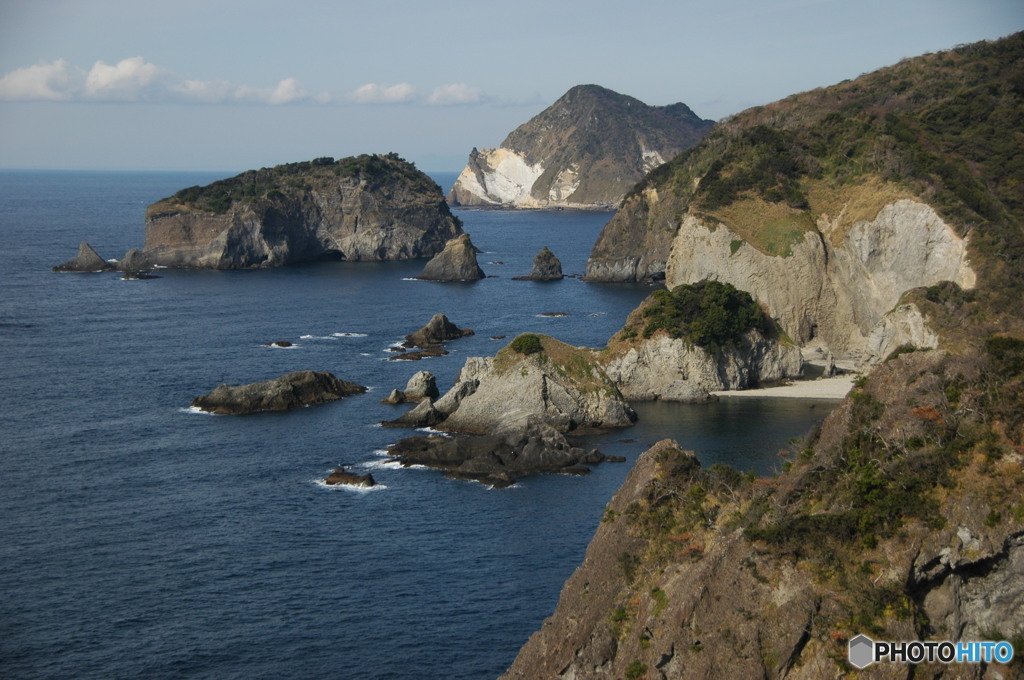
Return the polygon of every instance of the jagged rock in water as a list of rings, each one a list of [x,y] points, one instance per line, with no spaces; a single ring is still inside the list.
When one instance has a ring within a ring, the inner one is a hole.
[[[426,349],[440,346],[446,341],[474,335],[474,331],[470,329],[460,329],[454,324],[442,313],[436,313],[424,326],[415,332],[406,336],[403,345],[408,348],[415,347]]]
[[[278,411],[325,403],[368,391],[366,387],[339,379],[329,372],[316,372],[308,370],[289,373],[272,380],[234,386],[222,384],[206,395],[195,398],[191,405],[204,411],[220,414],[241,415],[264,411]]]
[[[359,475],[348,471],[343,467],[339,467],[332,472],[325,480],[325,484],[330,485],[344,485],[368,488],[376,485],[375,480],[371,474]]]
[[[561,280],[563,277],[561,262],[546,246],[535,256],[532,270],[527,276],[519,277],[512,277],[516,280],[549,281]]]
[[[595,209],[614,209],[629,189],[647,173],[695,143],[712,127],[713,121],[700,119],[684,103],[655,107],[596,85],[575,86],[548,108],[509,134],[498,148],[471,151],[467,164],[447,197],[453,205],[495,206],[521,208],[544,208],[565,207]]]
[[[425,399],[434,399],[439,398],[440,394],[436,384],[436,379],[434,375],[427,371],[419,371],[410,378],[403,391],[404,396],[407,401],[421,401]]]
[[[394,405],[400,404],[405,402],[405,396],[402,390],[393,389],[389,395],[389,396],[381,400],[381,403],[384,403]]]
[[[350,261],[411,259],[433,256],[442,250],[446,242],[462,233],[461,224],[451,213],[436,182],[394,154],[340,159],[325,158],[255,170],[202,187],[187,188],[148,207],[144,254],[150,264],[166,266],[229,269],[279,266],[294,262],[330,259]]]
[[[408,411],[395,420],[389,421],[383,421],[382,425],[390,427],[412,427],[416,428],[431,427],[440,423],[445,419],[445,415],[437,411],[433,405],[433,399],[428,398],[419,402],[416,407]]]
[[[118,270],[126,272],[142,272],[146,270],[151,269],[153,265],[145,254],[138,249],[132,248],[126,252],[125,256],[121,260],[117,261],[116,266]]]
[[[417,278],[426,280],[439,281],[466,281],[477,280],[485,278],[485,274],[478,264],[476,256],[477,251],[468,234],[463,234],[446,243],[443,250],[426,263],[422,272]]]
[[[84,272],[113,271],[116,269],[114,265],[106,261],[94,250],[88,242],[83,241],[80,244],[76,257],[53,267],[51,271],[60,272]]]

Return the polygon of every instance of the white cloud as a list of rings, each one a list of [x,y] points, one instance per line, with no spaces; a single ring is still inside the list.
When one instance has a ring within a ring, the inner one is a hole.
[[[176,77],[172,74],[146,61],[140,56],[121,60],[116,65],[109,65],[102,61],[97,61],[86,77],[83,94],[87,98],[105,101],[132,101],[161,95],[161,85],[169,85]]]
[[[402,83],[388,86],[375,83],[366,83],[350,93],[349,98],[359,104],[394,104],[412,101],[417,95],[416,89],[408,83]]]
[[[426,103],[430,105],[454,105],[479,103],[483,98],[483,92],[479,88],[475,88],[463,83],[457,83],[437,87],[426,100]]]
[[[331,99],[327,93],[314,93],[302,87],[296,78],[285,78],[272,88],[261,88],[233,84],[226,81],[206,81],[185,79],[172,72],[148,62],[141,56],[124,59],[112,65],[98,60],[87,73],[82,69],[70,66],[66,60],[59,59],[50,64],[42,64],[12,71],[0,79],[0,100],[154,101],[215,104],[236,102],[270,104],[286,104],[307,101],[326,103]]]
[[[65,100],[71,98],[74,91],[79,87],[84,74],[81,70],[71,67],[65,59],[59,59],[49,64],[40,64],[12,71],[0,79],[0,100]]]

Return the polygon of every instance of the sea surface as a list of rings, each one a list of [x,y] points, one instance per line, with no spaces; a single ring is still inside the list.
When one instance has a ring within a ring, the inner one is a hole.
[[[142,245],[145,207],[181,188],[224,177],[213,173],[0,172],[0,580],[0,677],[5,679],[232,678],[486,679],[498,676],[554,607],[563,582],[578,565],[605,506],[642,450],[663,437],[673,437],[707,464],[722,462],[767,475],[780,466],[779,452],[823,417],[835,402],[746,399],[700,405],[640,404],[637,426],[588,439],[587,443],[630,462],[597,466],[588,477],[538,476],[499,491],[423,469],[401,469],[386,462],[381,450],[407,432],[377,426],[405,409],[378,402],[418,370],[430,370],[447,390],[466,357],[493,354],[520,331],[543,332],[576,345],[602,346],[650,289],[635,285],[588,284],[574,278],[546,284],[510,280],[529,271],[533,255],[545,244],[561,259],[566,273],[579,273],[609,213],[457,211],[479,248],[487,279],[464,285],[414,281],[424,262],[310,264],[268,271],[162,271],[159,280],[123,281],[115,274],[55,274],[49,267],[72,257],[83,239],[109,259]],[[290,413],[232,417],[190,411],[190,399],[219,385],[268,379],[298,369],[326,370],[372,388],[368,394]],[[388,348],[438,312],[477,334],[448,344],[451,355],[417,362],[388,361]],[[324,487],[322,479],[340,463],[374,475],[380,486],[364,491]],[[264,346],[278,339],[295,343],[290,349]],[[448,189],[455,173],[434,175]]]

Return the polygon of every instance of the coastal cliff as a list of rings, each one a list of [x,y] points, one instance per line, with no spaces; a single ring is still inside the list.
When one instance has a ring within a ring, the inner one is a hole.
[[[881,662],[859,671],[847,661],[849,644],[861,634],[888,641],[1010,641],[1018,657],[1024,647],[1024,503],[1024,207],[1019,150],[1024,93],[1024,33],[1005,39],[914,59],[851,82],[794,97],[732,118],[693,152],[657,171],[627,199],[621,214],[644,215],[637,228],[674,216],[677,232],[664,256],[669,286],[692,280],[746,288],[794,340],[823,339],[847,352],[861,352],[870,369],[822,424],[788,451],[780,475],[761,479],[719,464],[704,469],[693,454],[666,440],[645,451],[606,510],[582,564],[566,583],[554,614],[527,641],[503,680],[723,678],[1021,678],[1021,663]],[[633,319],[653,323],[651,338],[665,344],[660,312]],[[635,341],[648,327],[632,324],[608,345]],[[629,221],[618,218],[617,239]]]
[[[1007,264],[1006,241],[1022,211],[1018,190],[1021,95],[1019,86],[1022,37],[1018,36],[909,60],[853,80],[747,110],[721,122],[700,143],[649,174],[626,198],[593,247],[585,276],[592,281],[636,281],[663,278],[668,287],[709,279],[726,281],[752,294],[799,345],[816,340],[855,365],[866,366],[885,358],[876,349],[893,341],[880,337],[896,327],[883,321],[909,291],[950,280],[966,291],[999,279]]]
[[[530,638],[503,679],[713,678],[754,677],[804,679],[835,677],[853,669],[846,663],[847,642],[862,632],[877,640],[1011,640],[1021,649],[1020,608],[1024,602],[1024,515],[1022,509],[1020,385],[1024,375],[1024,341],[991,338],[984,348],[966,357],[937,350],[902,355],[883,365],[827,418],[819,434],[805,442],[779,478],[755,479],[720,464],[707,469],[674,442],[662,441],[641,455],[627,479],[608,506],[584,560],[564,586],[555,614]],[[933,664],[916,667],[936,678],[1016,677],[1017,670],[998,664]],[[877,664],[859,677],[907,677],[905,664]],[[976,388],[997,374],[999,405],[988,409]]]
[[[147,208],[144,258],[149,265],[226,269],[273,267],[295,262],[329,259],[350,261],[407,259],[429,257],[441,252],[446,242],[462,233],[460,221],[450,213],[439,187],[428,177],[394,154],[345,158],[337,161],[327,158],[255,170],[203,187],[189,187]]]
[[[614,209],[629,189],[647,173],[698,141],[712,126],[712,121],[699,119],[684,103],[661,107],[649,106],[635,99],[595,85],[575,86],[548,108],[509,134],[498,148],[471,151],[467,164],[447,197],[452,205],[518,208],[545,208],[564,207],[594,209]]]

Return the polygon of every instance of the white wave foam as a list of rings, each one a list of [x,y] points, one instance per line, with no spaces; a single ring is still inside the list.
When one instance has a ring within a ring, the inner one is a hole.
[[[442,436],[448,439],[453,439],[452,435],[451,435],[444,431],[435,429],[430,427],[424,427],[420,428],[415,428],[416,431],[424,432],[430,434],[437,434]]]
[[[178,412],[183,413],[203,415],[212,416],[218,415],[218,414],[202,410],[198,407],[194,406],[190,406],[188,407],[182,407],[178,409],[177,408]]]
[[[360,353],[360,356],[371,356],[371,354],[367,353]]]
[[[339,490],[364,494],[380,490],[386,490],[388,487],[379,483],[369,487],[363,486],[356,486],[344,484],[332,485],[328,485],[324,479],[312,480],[315,485],[323,489],[332,491]]]
[[[331,334],[331,337],[342,338],[350,338],[367,337],[367,334],[363,333],[347,332],[336,332]]]
[[[400,280],[404,281],[421,281],[421,279],[414,277],[405,277]]]
[[[377,470],[395,470],[403,468],[399,460],[387,459],[385,460],[371,460],[360,463],[359,466],[364,469]]]

